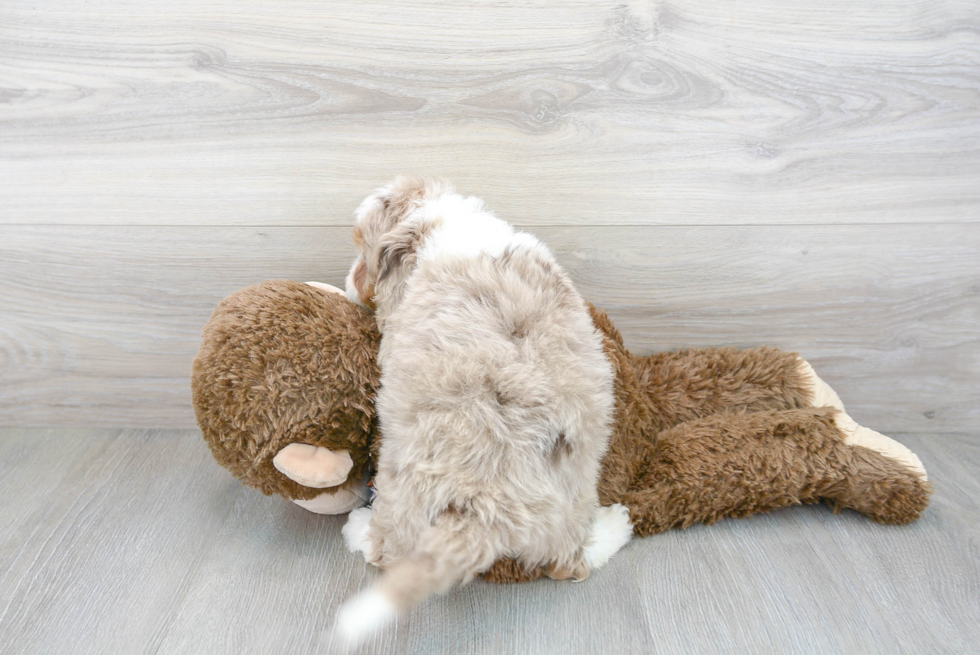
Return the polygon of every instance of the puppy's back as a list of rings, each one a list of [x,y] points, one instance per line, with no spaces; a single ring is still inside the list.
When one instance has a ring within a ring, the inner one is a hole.
[[[397,180],[363,202],[358,214],[361,254],[351,270],[366,269],[361,284],[351,277],[354,294],[372,298],[383,337],[378,360],[383,374],[376,407],[384,435],[375,482],[378,494],[365,538],[367,558],[388,568],[379,585],[343,610],[337,625],[352,638],[377,625],[359,625],[361,617],[389,617],[427,596],[464,582],[502,557],[518,558],[526,567],[547,563],[555,577],[584,577],[601,561],[586,549],[598,515],[597,478],[609,436],[613,406],[612,371],[584,303],[549,251],[531,235],[520,233],[485,210],[479,200],[460,196],[447,187]],[[628,538],[629,524],[623,516],[619,522]]]
[[[521,552],[526,559],[547,558],[554,539],[578,541],[589,521],[579,513],[592,510],[599,464],[607,444],[612,405],[612,372],[582,299],[546,249],[526,241],[496,257],[436,258],[420,263],[409,282],[398,314],[392,317],[381,346],[382,387],[377,400],[385,438],[377,486],[387,491],[381,501],[397,504],[381,514],[400,518],[389,527],[405,541],[385,545],[395,557],[411,551],[412,543],[436,510],[449,506],[463,507],[499,525],[512,525],[509,534],[500,534],[501,547]],[[405,516],[418,515],[418,525],[405,525]],[[429,506],[419,513],[418,502]]]

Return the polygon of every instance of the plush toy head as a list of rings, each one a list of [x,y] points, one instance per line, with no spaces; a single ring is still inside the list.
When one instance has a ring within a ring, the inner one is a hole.
[[[216,460],[246,484],[268,494],[279,494],[317,513],[343,513],[367,503],[369,497],[366,483],[370,474],[372,448],[378,431],[373,402],[380,378],[376,360],[380,337],[370,313],[350,302],[335,287],[274,280],[240,290],[221,302],[204,329],[202,346],[192,368],[193,403],[198,422]]]

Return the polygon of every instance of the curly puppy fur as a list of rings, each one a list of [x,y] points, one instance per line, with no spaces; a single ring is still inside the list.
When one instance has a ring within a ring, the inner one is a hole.
[[[408,608],[429,594],[450,588],[489,568],[501,556],[513,557],[529,568],[549,562],[552,576],[584,578],[590,572],[585,553],[598,507],[596,484],[611,430],[613,380],[611,367],[584,302],[547,249],[531,235],[517,232],[485,210],[479,200],[458,195],[445,183],[400,179],[365,200],[358,212],[355,238],[361,252],[348,279],[348,294],[374,307],[383,338],[378,358],[382,376],[376,407],[385,436],[379,455],[369,560],[389,568],[379,590],[400,609]]]

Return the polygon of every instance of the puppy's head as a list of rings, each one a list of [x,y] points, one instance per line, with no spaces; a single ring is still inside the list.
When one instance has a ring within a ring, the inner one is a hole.
[[[454,191],[446,181],[437,178],[429,179],[398,177],[390,184],[379,189],[363,201],[355,213],[354,243],[359,253],[352,266],[346,280],[347,298],[373,310],[407,277],[415,263],[416,254],[424,239],[426,233],[434,227],[433,222],[416,212],[429,200]]]

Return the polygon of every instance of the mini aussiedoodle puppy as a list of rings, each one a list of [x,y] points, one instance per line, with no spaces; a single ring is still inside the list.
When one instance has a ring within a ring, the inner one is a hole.
[[[549,250],[531,234],[519,232],[489,212],[478,198],[460,196],[444,181],[400,178],[365,199],[356,212],[355,242],[360,250],[346,282],[348,297],[375,310],[382,337],[379,355],[381,382],[376,408],[384,438],[378,459],[373,508],[354,511],[343,531],[349,547],[386,570],[378,585],[342,607],[335,628],[349,639],[358,639],[431,594],[443,592],[488,569],[498,558],[511,557],[530,567],[546,564],[552,578],[583,580],[628,541],[632,530],[624,507],[599,508],[596,489],[600,463],[608,445],[613,408],[613,373],[584,302]]]

